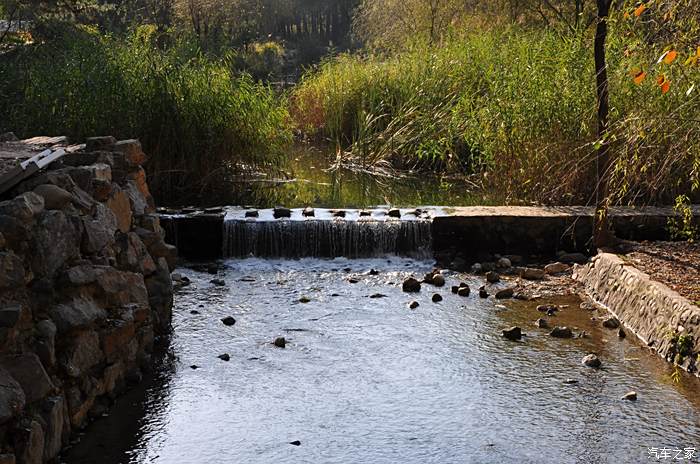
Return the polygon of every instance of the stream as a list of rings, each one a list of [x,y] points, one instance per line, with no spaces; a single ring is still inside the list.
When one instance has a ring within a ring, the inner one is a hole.
[[[186,267],[178,270],[192,281],[176,293],[172,336],[168,350],[159,357],[157,367],[144,384],[129,391],[105,417],[98,419],[62,458],[65,463],[165,463],[169,464],[224,463],[632,463],[649,462],[649,448],[700,448],[700,383],[684,374],[678,383],[671,380],[672,368],[631,337],[618,339],[616,332],[602,328],[574,297],[528,301],[481,299],[475,290],[483,283],[479,277],[446,273],[447,286],[440,288],[425,285],[419,294],[402,293],[401,283],[407,275],[421,276],[432,268],[432,261],[393,257],[382,259],[225,260],[216,276]],[[532,323],[541,315],[535,307],[545,302],[563,305],[557,315],[548,318],[551,325],[570,326],[589,335],[583,338],[556,339]],[[504,339],[500,331],[514,325],[522,326],[526,335],[520,343]],[[581,358],[592,351],[602,359],[602,369],[583,367]],[[449,287],[465,280],[473,291],[467,298],[452,294]],[[620,399],[630,389],[639,392],[635,402]],[[271,342],[281,335],[288,341],[284,349]],[[236,325],[226,327],[220,319],[233,316]],[[209,283],[214,276],[225,280],[225,287]],[[430,300],[435,292],[444,298],[437,304]],[[407,305],[413,299],[421,305],[412,311]],[[229,362],[217,357],[229,353]]]

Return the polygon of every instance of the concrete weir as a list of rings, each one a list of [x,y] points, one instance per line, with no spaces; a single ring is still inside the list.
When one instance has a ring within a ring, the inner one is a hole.
[[[168,239],[178,247],[182,257],[201,259],[223,257],[225,247],[231,249],[230,237],[226,237],[224,222],[233,220],[248,224],[302,221],[357,222],[375,226],[379,223],[398,224],[409,221],[429,221],[433,256],[443,265],[448,265],[457,257],[469,262],[479,260],[480,256],[492,253],[551,256],[560,251],[573,252],[585,252],[590,249],[594,215],[593,207],[567,206],[552,207],[508,206],[490,207],[478,206],[474,207],[427,207],[408,209],[375,208],[371,210],[359,210],[351,209],[337,210],[317,209],[313,215],[305,214],[303,209],[284,209],[289,215],[276,215],[273,209],[257,210],[235,207],[202,209],[161,210],[161,220],[168,234]],[[611,224],[619,238],[634,240],[656,240],[668,238],[667,222],[675,213],[672,207],[616,207],[611,210]],[[694,208],[695,217],[700,217],[700,205]],[[272,229],[264,228],[267,234]]]

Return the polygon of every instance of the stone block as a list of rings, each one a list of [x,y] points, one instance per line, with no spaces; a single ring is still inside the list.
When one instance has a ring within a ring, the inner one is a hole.
[[[16,416],[23,410],[26,402],[26,397],[24,391],[21,386],[6,369],[0,368],[0,424],[4,423]]]
[[[33,353],[27,353],[16,355],[5,355],[0,358],[0,366],[4,368],[21,386],[25,395],[27,403],[32,403],[45,397],[54,387],[49,377],[37,356]]]

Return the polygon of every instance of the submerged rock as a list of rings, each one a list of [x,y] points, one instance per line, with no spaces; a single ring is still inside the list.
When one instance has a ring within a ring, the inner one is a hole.
[[[500,281],[500,277],[498,273],[491,271],[487,272],[485,277],[486,277],[487,282],[492,283],[496,283]]]
[[[373,299],[384,298],[388,296],[380,293],[376,293],[369,296],[369,298]]]
[[[622,396],[622,400],[632,401],[636,401],[637,399],[637,394],[635,391],[631,391]]]
[[[231,316],[228,316],[223,318],[222,317],[221,321],[224,325],[228,326],[232,326],[235,325],[236,321],[236,319],[235,318]]]
[[[555,312],[559,310],[556,306],[548,304],[544,304],[542,305],[538,305],[536,309],[540,312],[547,313],[551,311]]]
[[[620,323],[618,319],[617,318],[613,316],[608,316],[610,317],[605,318],[602,323],[603,327],[610,329],[616,329],[620,327]]]
[[[421,288],[421,283],[416,279],[412,277],[408,277],[410,278],[405,279],[402,285],[402,288],[404,292],[419,292]]]
[[[571,338],[573,337],[573,333],[571,329],[567,327],[562,327],[556,326],[558,327],[554,327],[550,333],[550,336],[557,338]]]
[[[286,344],[286,340],[285,337],[280,336],[280,337],[275,338],[274,343],[273,341],[274,346],[281,348],[285,348]]]
[[[502,331],[502,336],[506,338],[507,339],[515,341],[520,340],[522,337],[522,332],[520,327],[515,326],[508,329]]]
[[[226,284],[226,282],[222,279],[213,279],[209,282],[217,286],[225,286]]]
[[[599,358],[594,354],[589,354],[582,359],[582,364],[588,367],[595,368],[600,368],[602,364]]]
[[[432,295],[432,301],[435,303],[439,302],[443,300],[442,296],[439,294],[436,293]]]

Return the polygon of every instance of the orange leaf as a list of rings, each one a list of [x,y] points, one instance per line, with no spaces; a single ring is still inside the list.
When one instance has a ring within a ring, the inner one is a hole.
[[[638,17],[642,15],[643,13],[647,8],[646,4],[645,3],[641,3],[634,11],[635,18],[636,17]]]
[[[673,63],[677,57],[678,54],[675,50],[671,49],[665,55],[663,59],[664,63],[669,64]]]
[[[662,94],[666,94],[670,89],[670,82],[671,81],[667,80],[661,85],[661,88]]]
[[[633,80],[636,85],[641,85],[642,83],[645,79],[647,75],[647,73],[643,71],[639,71],[639,72],[635,74]]]

